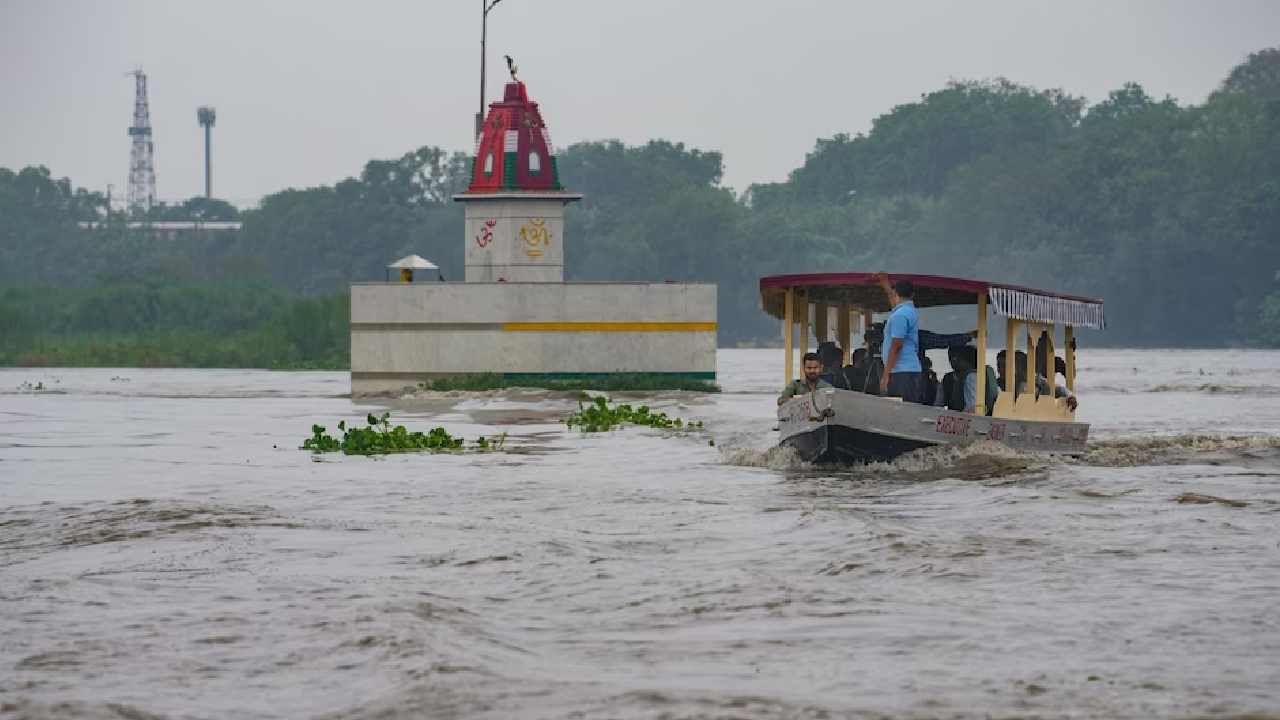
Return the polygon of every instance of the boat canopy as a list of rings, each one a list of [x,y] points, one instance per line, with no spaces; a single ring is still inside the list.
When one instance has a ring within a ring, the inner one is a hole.
[[[977,304],[979,294],[986,293],[996,314],[1020,320],[1099,329],[1105,329],[1103,301],[1099,299],[1068,295],[1002,283],[942,276],[890,273],[888,281],[910,280],[915,286],[915,303],[917,307]],[[784,318],[786,290],[803,291],[806,301],[834,305],[844,304],[874,312],[887,312],[892,309],[877,279],[877,273],[851,272],[778,275],[760,278],[762,308],[773,317]]]

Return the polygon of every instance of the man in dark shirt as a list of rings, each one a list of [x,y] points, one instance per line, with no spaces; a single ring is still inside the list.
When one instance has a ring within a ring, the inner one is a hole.
[[[800,395],[809,394],[820,388],[827,388],[834,387],[828,382],[821,379],[822,363],[817,353],[810,352],[803,355],[802,364],[804,378],[794,380],[786,386],[777,400],[777,404],[781,405],[791,398]]]

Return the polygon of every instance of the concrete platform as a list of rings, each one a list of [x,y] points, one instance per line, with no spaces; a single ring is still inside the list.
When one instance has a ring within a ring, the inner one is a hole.
[[[392,392],[428,379],[479,373],[496,373],[512,378],[568,377],[627,373],[668,374],[709,380],[715,378],[716,320],[716,285],[709,284],[585,282],[561,283],[465,283],[370,283],[351,286],[351,378],[353,395]]]

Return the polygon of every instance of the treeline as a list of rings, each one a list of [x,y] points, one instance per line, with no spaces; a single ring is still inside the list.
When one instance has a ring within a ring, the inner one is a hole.
[[[722,344],[775,339],[777,324],[758,310],[757,278],[771,273],[861,269],[939,273],[1003,280],[1107,298],[1109,329],[1089,342],[1128,346],[1280,345],[1280,49],[1250,55],[1200,106],[1154,97],[1131,83],[1093,104],[1059,90],[1040,90],[1002,80],[954,83],[877,117],[868,133],[823,139],[784,183],[754,185],[739,195],[722,185],[723,157],[663,140],[632,147],[616,142],[580,143],[561,152],[558,166],[565,185],[587,196],[567,212],[567,275],[572,279],[663,279],[718,282]],[[15,173],[0,169],[0,285],[85,288],[152,283],[212,287],[235,283],[278,288],[280,301],[344,292],[349,281],[382,280],[385,263],[414,251],[439,263],[450,280],[462,277],[462,208],[449,198],[467,185],[471,158],[425,146],[396,159],[370,161],[359,175],[330,186],[280,191],[239,215],[245,229],[236,235],[202,235],[165,242],[125,227],[118,217],[96,232],[77,231],[75,220],[104,218],[104,200],[34,167]]]
[[[342,369],[349,366],[349,295],[345,293],[308,298],[261,286],[227,284],[174,286],[151,283],[129,283],[87,288],[10,288],[0,291],[0,365],[31,366],[251,367],[290,369]]]

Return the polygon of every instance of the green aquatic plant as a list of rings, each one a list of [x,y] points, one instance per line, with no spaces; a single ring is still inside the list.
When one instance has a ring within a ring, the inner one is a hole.
[[[312,426],[312,436],[304,440],[301,449],[310,450],[315,453],[336,452],[340,451],[347,455],[378,455],[407,452],[500,451],[505,441],[505,434],[493,439],[481,437],[471,446],[466,446],[463,438],[450,435],[443,427],[435,427],[426,432],[410,431],[403,425],[391,426],[389,419],[390,413],[383,413],[380,417],[372,414],[367,415],[367,427],[348,427],[344,420],[338,423],[337,428],[342,434],[340,439],[329,435],[326,427],[316,424]]]
[[[646,404],[635,407],[625,404],[611,406],[607,397],[597,396],[584,405],[580,399],[578,411],[571,414],[565,421],[569,428],[577,427],[584,432],[603,432],[625,424],[675,430],[703,430],[703,424],[700,420],[687,422],[677,417],[671,417],[661,412],[653,412]]]

